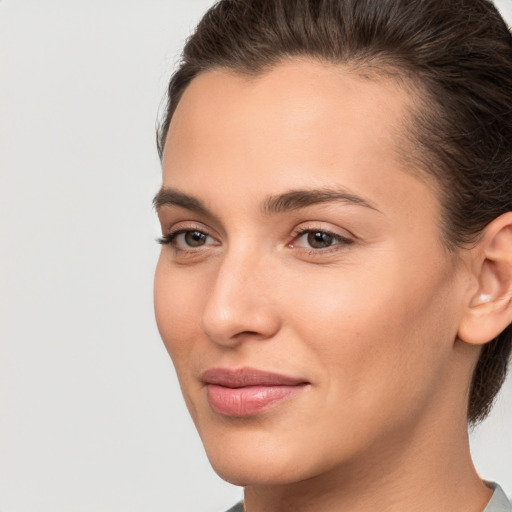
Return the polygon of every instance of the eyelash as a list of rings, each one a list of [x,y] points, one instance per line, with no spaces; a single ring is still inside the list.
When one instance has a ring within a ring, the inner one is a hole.
[[[292,241],[286,245],[287,247],[301,250],[307,254],[312,256],[316,256],[340,250],[344,246],[352,244],[354,240],[324,228],[309,226],[295,231],[292,235]],[[195,252],[203,247],[203,244],[196,247],[190,246],[185,249],[178,247],[175,242],[176,238],[180,235],[195,232],[200,233],[206,237],[214,238],[202,227],[195,227],[191,226],[177,229],[157,239],[157,242],[162,245],[171,245],[175,252]],[[332,238],[332,244],[322,248],[306,247],[295,245],[301,238],[312,233],[326,235]]]
[[[320,233],[324,235],[327,235],[333,239],[333,243],[325,248],[297,247],[297,248],[301,249],[310,255],[319,255],[329,253],[335,251],[340,250],[340,246],[345,246],[353,244],[354,240],[329,230],[319,227],[309,226],[300,229],[293,234],[293,240],[288,245],[288,247],[294,248],[295,242],[304,236],[313,233]]]
[[[157,239],[157,243],[161,245],[170,245],[177,251],[185,251],[188,249],[182,249],[177,247],[174,242],[179,235],[189,233],[193,233],[195,232],[200,233],[208,237],[213,238],[201,227],[193,227],[180,228],[173,231]],[[194,246],[187,250],[195,250]]]

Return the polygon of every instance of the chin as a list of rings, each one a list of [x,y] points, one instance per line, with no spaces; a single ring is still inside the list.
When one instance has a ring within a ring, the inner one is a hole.
[[[269,473],[256,468],[255,465],[245,464],[231,465],[211,463],[214,470],[220,478],[233,485],[242,487],[264,485],[274,485],[279,484],[274,479],[269,477]]]
[[[295,437],[289,433],[282,434],[270,431],[251,431],[241,428],[230,432],[218,433],[209,433],[201,436],[210,463],[217,474],[226,481],[234,485],[244,486],[286,485],[309,479],[331,469],[331,464],[335,462],[331,457],[332,453],[328,454],[314,450],[311,441],[299,436]]]
[[[293,470],[288,465],[283,463],[275,458],[269,460],[265,460],[260,456],[253,457],[241,456],[238,460],[234,460],[231,456],[228,461],[224,458],[210,458],[210,463],[217,474],[224,480],[234,485],[243,487],[250,486],[284,485],[303,480],[308,477],[297,474],[297,464]]]
[[[227,429],[222,432],[218,430],[211,432],[201,432],[201,437],[210,463],[215,471],[221,478],[234,485],[240,486],[278,484],[283,484],[300,479],[300,475],[294,474],[304,468],[296,462],[302,458],[293,441],[283,439],[278,435],[256,429],[241,428]]]

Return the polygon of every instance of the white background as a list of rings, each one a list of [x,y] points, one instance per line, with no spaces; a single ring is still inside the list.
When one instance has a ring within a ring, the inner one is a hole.
[[[154,140],[155,119],[172,69],[184,40],[211,0],[0,0],[0,314],[0,511],[5,512],[189,512],[213,512],[225,510],[241,496],[241,490],[223,482],[211,471],[182,401],[172,367],[154,325],[152,306],[152,275],[159,248],[154,241],[159,232],[150,202],[159,185],[160,171]],[[473,453],[482,476],[500,482],[512,494],[512,382],[509,378],[491,418],[473,436]],[[500,0],[498,5],[512,21],[512,0]]]

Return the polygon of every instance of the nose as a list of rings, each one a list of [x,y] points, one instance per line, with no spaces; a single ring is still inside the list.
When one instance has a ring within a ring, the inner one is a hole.
[[[281,323],[274,295],[273,278],[270,268],[261,258],[247,257],[243,255],[232,255],[225,258],[219,266],[215,275],[210,283],[211,285],[204,308],[201,321],[202,330],[214,343],[228,347],[236,346],[246,340],[267,340],[273,337],[279,331]]]

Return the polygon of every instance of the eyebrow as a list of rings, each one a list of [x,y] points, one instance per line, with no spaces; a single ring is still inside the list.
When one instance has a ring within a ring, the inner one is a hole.
[[[269,196],[262,205],[262,211],[268,215],[286,212],[303,208],[317,204],[332,202],[342,202],[354,205],[362,206],[379,212],[379,210],[370,202],[357,195],[345,190],[326,188],[321,189],[314,189],[292,190],[281,194]],[[212,212],[197,198],[174,189],[162,187],[153,200],[153,205],[157,211],[164,206],[176,206],[208,216],[214,216]]]
[[[268,214],[279,213],[304,208],[312,205],[331,202],[341,202],[364,207],[379,211],[376,207],[366,200],[359,196],[348,191],[328,188],[316,189],[294,190],[281,194],[269,197],[264,203],[263,207],[263,211]]]
[[[194,197],[174,189],[162,187],[155,196],[153,200],[153,206],[158,211],[161,207],[169,205],[170,206],[176,206],[199,213],[205,215],[211,215],[211,213],[201,201]]]

